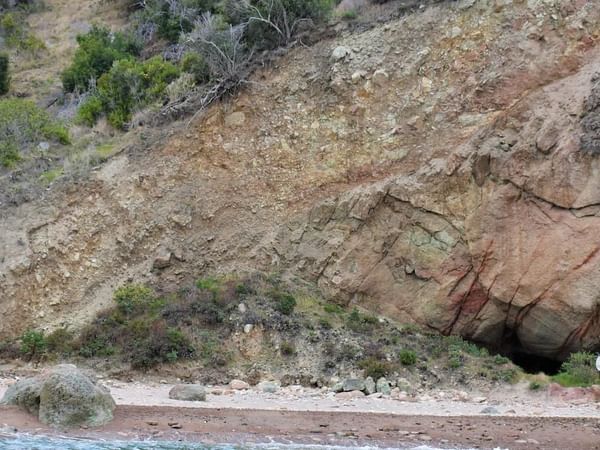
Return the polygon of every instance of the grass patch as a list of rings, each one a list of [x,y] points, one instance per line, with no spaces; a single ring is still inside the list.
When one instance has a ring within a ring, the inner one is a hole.
[[[111,144],[104,144],[97,146],[95,149],[96,154],[102,159],[105,160],[107,159],[114,154],[115,149],[113,145]]]
[[[399,352],[399,359],[401,364],[405,366],[411,366],[416,364],[417,360],[417,356],[415,351],[411,350],[404,349]]]
[[[363,360],[358,363],[359,367],[364,370],[364,377],[372,377],[375,381],[382,377],[386,377],[392,372],[393,368],[389,362],[376,359],[372,357]]]
[[[291,294],[286,292],[282,292],[278,290],[271,292],[271,296],[274,302],[274,309],[287,316],[289,316],[293,313],[297,303],[295,297]]]
[[[350,9],[341,13],[340,16],[343,20],[350,21],[354,20],[358,18],[358,11],[355,9]]]
[[[0,165],[11,168],[22,158],[22,149],[29,148],[43,140],[49,140],[64,144],[68,144],[70,140],[67,128],[61,123],[51,118],[47,112],[36,106],[33,102],[17,98],[0,99]]]
[[[61,168],[54,168],[56,169],[51,169],[45,172],[40,175],[40,180],[44,185],[48,185],[50,184],[58,178],[63,175],[63,169]]]
[[[572,353],[567,360],[562,364],[559,374],[552,376],[552,380],[565,387],[587,387],[596,384],[600,384],[600,376],[595,366],[596,355],[584,351],[580,352]]]
[[[378,328],[379,324],[378,319],[374,316],[367,314],[363,314],[359,312],[357,308],[354,308],[348,316],[346,323],[347,327],[351,330],[358,333],[365,334],[371,333]]]
[[[39,51],[47,49],[45,43],[38,38],[33,34],[29,32],[26,20],[26,11],[16,11],[6,12],[0,15],[0,35],[4,40],[7,47],[16,49],[21,52],[26,52],[36,55]]]
[[[332,303],[326,303],[323,307],[324,311],[329,314],[341,314],[345,312],[344,308],[342,306]]]

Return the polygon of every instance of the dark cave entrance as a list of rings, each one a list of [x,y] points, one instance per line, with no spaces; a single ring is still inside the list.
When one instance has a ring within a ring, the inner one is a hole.
[[[507,330],[503,339],[501,346],[498,350],[504,356],[508,357],[515,364],[522,368],[526,373],[535,374],[542,372],[548,375],[555,375],[559,372],[562,362],[558,360],[534,354],[524,349],[517,335],[511,330]]]
[[[513,360],[513,363],[521,367],[526,373],[535,374],[542,372],[548,375],[554,375],[558,373],[562,363],[559,361],[541,356],[533,355],[534,354],[518,351],[506,356]]]

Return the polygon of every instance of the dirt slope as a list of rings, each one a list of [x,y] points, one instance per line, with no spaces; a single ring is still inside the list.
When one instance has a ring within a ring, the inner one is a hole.
[[[576,211],[599,203],[594,175],[597,161],[578,152],[578,115],[592,87],[591,79],[600,61],[595,45],[599,32],[599,12],[593,2],[581,1],[461,1],[429,7],[361,32],[340,31],[340,37],[293,50],[276,65],[259,71],[243,93],[188,126],[178,123],[154,149],[117,155],[83,184],[50,192],[45,199],[0,212],[0,312],[11,319],[0,324],[0,336],[11,335],[33,325],[79,324],[110,303],[113,288],[130,279],[168,286],[207,272],[286,269],[319,282],[322,287],[345,301],[359,302],[402,319],[412,319],[446,332],[459,332],[480,340],[509,342],[514,334],[527,350],[555,356],[574,346],[596,346],[597,316],[595,261],[581,277],[568,277],[596,256],[585,243],[594,242],[599,220],[593,214],[581,219]],[[560,138],[537,149],[535,139],[547,116],[557,119]],[[552,291],[553,300],[527,317],[518,313]],[[532,202],[539,201],[547,224],[532,221]],[[565,295],[578,279],[577,298]],[[576,254],[565,254],[566,246],[577,248]],[[556,242],[569,243],[545,253]],[[548,342],[549,332],[561,330]],[[515,235],[527,242],[517,245]],[[538,268],[524,275],[524,268]]]

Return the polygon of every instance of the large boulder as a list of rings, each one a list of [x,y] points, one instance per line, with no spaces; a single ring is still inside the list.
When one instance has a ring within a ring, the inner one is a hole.
[[[263,381],[257,385],[257,387],[261,392],[268,393],[275,393],[279,390],[280,386],[281,385],[277,382],[271,381]]]
[[[73,365],[60,365],[38,376],[21,380],[9,387],[0,403],[19,406],[38,417],[42,423],[55,426],[100,426],[112,421],[115,403],[110,393],[106,388],[84,374]]]
[[[365,380],[361,378],[348,378],[344,380],[343,385],[343,391],[345,392],[356,391],[364,391],[365,389]]]
[[[172,399],[186,401],[206,401],[206,391],[204,387],[200,385],[194,384],[180,384],[174,386],[169,393],[169,398]]]
[[[15,383],[8,387],[0,403],[0,404],[11,405],[16,405],[21,407],[31,414],[38,415],[39,411],[41,389],[42,385],[38,378],[26,378]]]

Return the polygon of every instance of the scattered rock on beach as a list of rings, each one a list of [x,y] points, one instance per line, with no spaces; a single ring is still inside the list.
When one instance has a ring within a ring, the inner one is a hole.
[[[336,394],[336,398],[343,399],[347,399],[345,400],[351,399],[364,397],[365,395],[362,391],[358,390],[355,390],[351,391],[341,392]]]
[[[493,406],[488,406],[480,411],[481,414],[494,415],[501,413]]]
[[[331,390],[336,393],[343,392],[344,388],[344,383],[340,381],[332,385]]]
[[[259,383],[257,386],[259,390],[265,393],[276,393],[279,389],[280,386],[279,383],[271,381],[266,381]]]
[[[377,380],[376,387],[376,391],[382,394],[383,395],[390,395],[391,391],[390,383],[386,380],[388,379],[382,377]]]
[[[48,425],[63,426],[100,426],[112,421],[115,404],[109,390],[84,374],[73,365],[59,365],[35,377],[21,380],[9,387],[0,403],[20,406],[32,414],[37,415],[40,421]]]
[[[204,386],[195,384],[180,384],[174,386],[169,393],[169,398],[172,399],[186,401],[206,401],[206,391]]]
[[[231,389],[236,390],[246,390],[250,388],[250,385],[242,380],[235,379],[230,381],[229,386]]]
[[[367,377],[364,382],[365,388],[364,390],[367,395],[375,394],[376,390],[376,385],[372,377]]]
[[[347,392],[352,391],[361,391],[365,390],[365,382],[363,379],[357,378],[348,378],[344,380],[343,385],[343,391]]]

